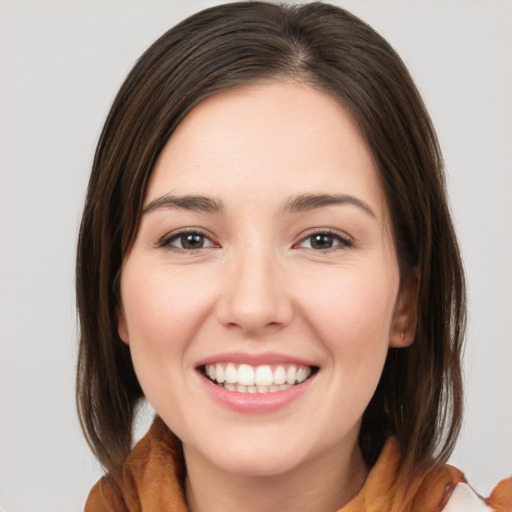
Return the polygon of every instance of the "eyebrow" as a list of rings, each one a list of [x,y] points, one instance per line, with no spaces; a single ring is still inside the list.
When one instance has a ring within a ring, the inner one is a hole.
[[[293,213],[303,212],[320,208],[333,205],[341,205],[348,204],[353,205],[361,209],[372,217],[376,218],[376,215],[367,203],[353,196],[345,194],[304,194],[288,199],[284,205],[283,211]]]
[[[160,208],[175,208],[189,210],[199,211],[207,213],[220,213],[224,211],[224,206],[222,201],[199,195],[190,195],[178,196],[170,194],[166,194],[153,200],[143,208],[143,214],[153,211]]]
[[[343,205],[348,204],[353,205],[361,209],[372,217],[376,218],[376,215],[367,203],[353,196],[346,194],[311,194],[309,193],[291,197],[284,203],[282,210],[286,213],[297,213],[304,212],[332,205]],[[171,194],[165,194],[149,202],[143,209],[143,214],[153,211],[160,208],[173,208],[197,211],[208,213],[221,213],[225,211],[224,203],[220,200],[200,195],[187,195],[179,196]]]

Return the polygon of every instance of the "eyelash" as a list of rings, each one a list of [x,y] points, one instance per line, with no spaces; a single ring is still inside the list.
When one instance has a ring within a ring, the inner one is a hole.
[[[312,238],[316,236],[324,236],[331,237],[337,244],[331,247],[324,249],[316,249],[312,247],[305,247],[314,251],[323,253],[337,250],[350,248],[354,245],[352,240],[346,235],[341,232],[331,229],[314,230],[308,234],[300,239],[298,243],[294,245],[294,247],[299,246],[307,240]]]
[[[217,244],[211,240],[211,238],[205,233],[200,230],[196,229],[191,229],[189,230],[185,230],[165,235],[165,236],[156,243],[157,247],[166,249],[180,253],[184,253],[185,254],[198,251],[206,248],[215,247]],[[203,240],[208,240],[212,244],[206,247],[192,248],[188,249],[172,245],[172,242],[182,239],[183,244],[183,239],[188,236],[197,236],[202,237]]]
[[[196,229],[192,229],[166,235],[156,243],[158,248],[162,248],[185,254],[216,246],[217,244],[211,240],[209,236],[200,230]],[[311,247],[303,247],[317,252],[326,252],[353,247],[353,242],[345,235],[335,230],[329,229],[312,231],[306,236],[302,237],[293,247],[299,247],[306,241],[316,236],[326,236],[333,239],[333,243],[337,242],[337,244],[324,249]],[[204,244],[205,239],[211,244],[206,247],[192,248],[187,249],[183,247],[177,247],[171,243],[181,239],[183,244],[183,239],[188,236],[198,236],[202,238]]]

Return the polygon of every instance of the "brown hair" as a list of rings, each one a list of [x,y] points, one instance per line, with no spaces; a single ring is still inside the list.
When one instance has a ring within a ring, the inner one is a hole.
[[[261,2],[244,2],[222,5],[199,12],[165,33],[143,54],[125,80],[113,104],[99,140],[89,184],[78,243],[76,278],[80,333],[77,379],[77,399],[80,421],[89,444],[102,465],[115,477],[131,448],[134,413],[143,394],[133,369],[128,347],[119,338],[115,311],[119,301],[119,278],[123,260],[136,235],[147,183],[157,158],[176,126],[201,100],[224,89],[271,78],[289,78],[307,82],[332,94],[352,113],[367,140],[378,167],[390,211],[402,276],[417,266],[421,274],[418,296],[418,322],[413,345],[404,349],[390,348],[378,388],[364,414],[360,435],[360,445],[367,464],[373,464],[389,434],[397,437],[406,463],[412,468],[429,467],[448,458],[460,429],[462,406],[461,354],[465,323],[465,292],[462,266],[446,198],[442,160],[434,129],[417,90],[402,61],[385,40],[363,22],[340,8],[320,3],[290,6]]]

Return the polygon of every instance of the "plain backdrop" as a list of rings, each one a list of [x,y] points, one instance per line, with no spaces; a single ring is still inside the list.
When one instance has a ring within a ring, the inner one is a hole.
[[[0,2],[0,170],[0,510],[7,512],[52,512],[81,510],[89,489],[101,474],[81,435],[74,410],[74,370],[76,350],[76,327],[73,268],[77,229],[95,145],[109,106],[125,75],[143,50],[168,28],[188,14],[217,3],[205,1],[100,0],[4,0]],[[396,48],[410,68],[434,120],[444,152],[453,211],[463,251],[470,297],[470,316],[466,357],[467,406],[463,432],[452,462],[463,470],[477,491],[487,495],[496,481],[512,473],[512,104],[512,2],[504,0],[350,0],[337,2],[369,22]]]

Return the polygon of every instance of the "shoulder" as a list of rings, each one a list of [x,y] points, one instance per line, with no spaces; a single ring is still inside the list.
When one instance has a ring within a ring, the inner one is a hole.
[[[169,510],[178,511],[186,511],[184,495],[181,482],[183,478],[184,471],[179,443],[175,437],[161,420],[157,417],[148,432],[133,448],[116,477],[109,474],[105,475],[91,490],[85,506],[85,512],[122,512],[146,510],[165,511]]]
[[[106,475],[96,483],[90,492],[85,505],[84,512],[123,512],[128,510],[126,505],[123,499],[121,491],[110,476]]]
[[[489,498],[485,499],[476,493],[467,483],[463,482],[458,483],[454,488],[448,501],[441,512],[512,512],[512,478],[508,478],[500,482],[494,489]]]

